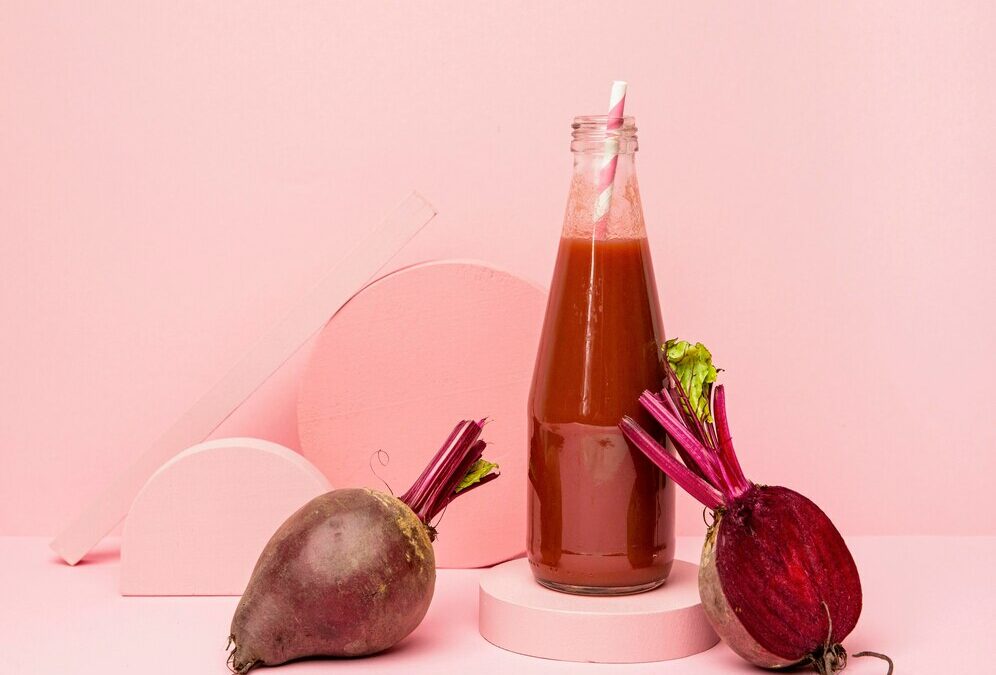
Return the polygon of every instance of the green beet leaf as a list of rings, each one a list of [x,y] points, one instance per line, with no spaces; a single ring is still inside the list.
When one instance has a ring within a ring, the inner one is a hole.
[[[468,472],[454,490],[458,493],[477,483],[494,470],[498,469],[499,466],[484,459],[479,459],[473,464]]]
[[[672,366],[696,416],[701,420],[711,422],[712,417],[709,405],[709,385],[717,380],[717,369],[712,363],[711,352],[701,343],[692,344],[687,341],[671,339],[662,348],[668,361]]]

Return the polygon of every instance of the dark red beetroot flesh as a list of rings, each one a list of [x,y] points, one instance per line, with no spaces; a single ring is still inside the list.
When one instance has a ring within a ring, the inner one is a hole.
[[[770,667],[789,665],[811,658],[820,658],[825,647],[839,644],[854,628],[861,612],[862,596],[857,568],[841,536],[827,516],[809,499],[785,487],[754,486],[727,506],[710,533],[715,551],[707,544],[700,571],[700,582],[710,590],[702,592],[706,611],[714,621],[734,619],[754,642],[727,638],[731,647],[749,661]],[[737,625],[726,626],[728,632],[737,632]]]
[[[229,659],[234,671],[244,672],[256,665],[277,665],[293,659],[319,654],[330,656],[358,656],[379,652],[399,642],[421,622],[431,601],[435,575],[434,555],[427,529],[406,504],[390,495],[367,489],[341,489],[317,497],[293,514],[273,535],[258,562],[232,621],[231,638],[235,648]]]

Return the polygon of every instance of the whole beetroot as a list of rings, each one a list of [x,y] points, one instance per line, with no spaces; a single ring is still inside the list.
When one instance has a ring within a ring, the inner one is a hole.
[[[236,673],[245,673],[257,666],[272,666],[308,656],[354,657],[375,654],[394,645],[418,627],[432,600],[435,578],[435,561],[431,542],[435,533],[429,523],[454,497],[497,477],[496,466],[480,459],[486,444],[479,439],[482,422],[461,422],[413,487],[399,499],[372,489],[343,489],[331,491],[308,502],[284,522],[265,546],[231,622],[228,665]]]

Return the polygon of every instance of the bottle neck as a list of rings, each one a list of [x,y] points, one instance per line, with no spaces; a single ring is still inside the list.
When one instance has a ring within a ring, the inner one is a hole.
[[[600,192],[600,178],[606,155],[604,151],[587,150],[574,152],[574,163],[570,191],[563,225],[562,238],[575,238],[635,239],[647,237],[635,165],[635,153],[631,150],[622,152],[618,155],[609,210],[597,230],[595,226],[596,205]]]

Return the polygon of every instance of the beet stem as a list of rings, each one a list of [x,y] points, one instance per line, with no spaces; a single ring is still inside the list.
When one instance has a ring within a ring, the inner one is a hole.
[[[714,409],[715,426],[718,432],[718,455],[721,463],[726,466],[731,477],[732,496],[737,498],[749,490],[751,483],[745,476],[734,449],[728,421],[724,385],[720,385],[715,388]]]
[[[455,427],[446,441],[417,480],[401,498],[421,518],[431,489],[435,483],[440,480],[439,475],[454,461],[458,461],[480,433],[480,427],[475,428],[474,422],[463,420]]]
[[[658,397],[666,406],[673,415],[678,418],[682,418],[682,414],[676,404],[675,404],[668,387],[664,387],[658,395]]]
[[[625,415],[619,425],[624,436],[640,450],[657,466],[693,497],[705,506],[714,510],[719,508],[724,504],[723,496],[713,487],[676,459],[634,420]]]
[[[474,465],[482,456],[486,445],[485,441],[479,439],[485,420],[476,421],[464,420],[457,425],[426,468],[409,489],[400,499],[412,509],[422,522],[427,525],[456,497],[467,492],[472,488],[493,479],[498,474],[491,474],[484,476],[475,484],[468,486],[457,492],[457,488]]]
[[[712,442],[712,447],[718,450],[719,446],[719,441],[715,421],[715,414],[713,414],[713,423],[707,423],[705,427]],[[711,383],[708,387],[709,388],[708,397],[711,405],[710,410],[715,410],[715,389]]]
[[[675,444],[675,447],[684,464],[702,479],[716,487],[684,448],[679,444]],[[656,396],[671,413],[673,417],[679,420],[685,419],[674,401],[667,387],[659,392]]]
[[[699,441],[681,420],[673,416],[654,394],[646,390],[638,399],[644,408],[661,424],[677,445],[683,448],[690,455],[694,466],[698,467],[704,475],[705,480],[720,491],[727,492],[720,478],[719,467],[713,452]]]
[[[444,480],[439,482],[432,492],[433,502],[438,504],[437,512],[462,492],[456,489],[477,461],[482,457],[486,444],[483,440],[476,440],[466,452],[454,471]]]

